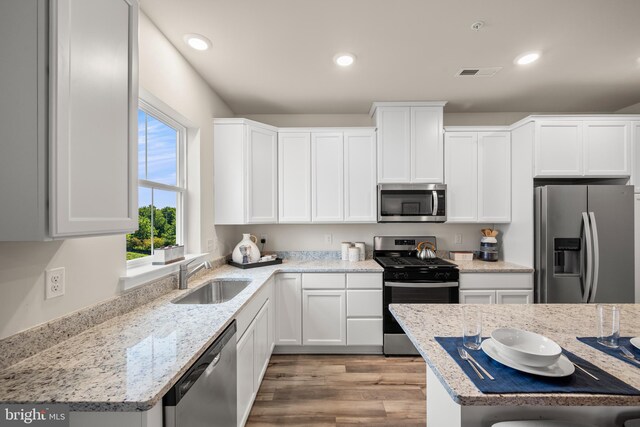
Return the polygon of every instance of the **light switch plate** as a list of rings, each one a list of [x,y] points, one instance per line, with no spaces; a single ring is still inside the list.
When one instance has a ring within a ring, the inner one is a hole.
[[[65,270],[63,266],[59,268],[50,269],[45,271],[45,298],[48,299],[63,296],[65,292]]]

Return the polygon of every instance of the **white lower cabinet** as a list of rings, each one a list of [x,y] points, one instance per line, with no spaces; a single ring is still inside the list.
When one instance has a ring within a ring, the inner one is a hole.
[[[465,304],[529,304],[533,303],[533,273],[525,272],[527,273],[468,273],[460,274],[460,286],[459,297],[460,303]]]
[[[249,415],[254,401],[267,368],[273,347],[273,295],[274,287],[272,281],[265,285],[238,315],[236,319],[238,330],[237,334],[238,338],[236,347],[237,355],[237,418],[238,426],[244,426]],[[250,323],[246,325],[248,318]]]
[[[345,290],[303,290],[303,345],[346,345],[346,311]]]
[[[325,352],[333,351],[332,347],[338,347],[337,352],[341,346],[382,346],[383,335],[382,328],[382,273],[307,273],[301,274],[283,273],[276,277],[276,345],[289,347],[306,346],[326,347]],[[293,351],[289,348],[283,351]],[[363,349],[369,352],[373,349]]]

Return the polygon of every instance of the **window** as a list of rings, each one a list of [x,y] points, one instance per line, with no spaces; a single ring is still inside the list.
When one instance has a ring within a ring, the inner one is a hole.
[[[186,128],[141,99],[138,113],[138,185],[139,227],[137,231],[127,235],[127,260],[138,260],[132,264],[144,263],[149,261],[154,249],[183,243],[184,232],[183,221],[185,217],[184,206],[184,195],[186,190],[185,167],[185,150]]]

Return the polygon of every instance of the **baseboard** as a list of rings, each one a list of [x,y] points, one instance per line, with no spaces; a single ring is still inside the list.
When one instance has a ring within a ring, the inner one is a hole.
[[[383,346],[300,346],[292,346],[286,345],[284,346],[276,345],[273,351],[273,354],[374,354],[379,355],[383,354]]]

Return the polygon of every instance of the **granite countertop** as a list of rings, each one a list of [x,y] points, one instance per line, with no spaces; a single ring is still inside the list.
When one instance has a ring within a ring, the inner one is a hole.
[[[72,411],[144,411],[152,408],[231,322],[258,290],[275,274],[281,272],[382,272],[382,268],[373,260],[352,263],[338,260],[291,260],[279,265],[243,270],[229,266],[217,268],[190,283],[190,290],[213,278],[247,278],[252,280],[250,285],[233,299],[223,304],[207,305],[172,304],[171,301],[184,294],[186,290],[174,290],[121,316],[116,317],[7,368],[0,372],[0,403],[53,402],[69,404]]]
[[[446,305],[391,304],[390,310],[433,371],[447,390],[454,401],[462,405],[505,406],[515,405],[556,406],[640,406],[640,396],[601,395],[591,394],[483,394],[473,384],[456,363],[435,340],[434,336],[460,336],[462,317],[460,306]],[[484,336],[499,327],[513,327],[540,333],[556,341],[559,345],[585,359],[640,390],[640,369],[597,350],[577,340],[576,336],[594,336],[596,332],[596,314],[595,305],[585,304],[540,304],[536,305],[482,305]],[[640,304],[621,304],[621,336],[640,336]]]
[[[449,261],[457,265],[461,273],[532,273],[535,269],[504,261],[488,262],[476,259],[469,261],[456,261],[448,259]]]

